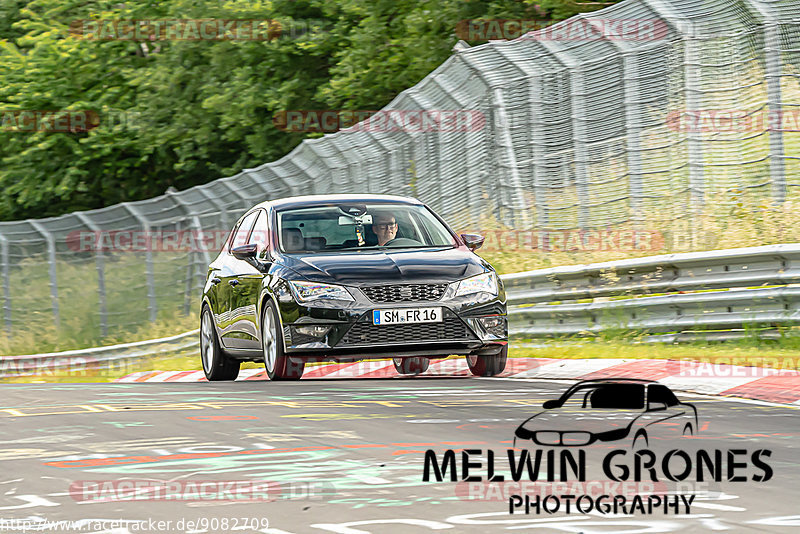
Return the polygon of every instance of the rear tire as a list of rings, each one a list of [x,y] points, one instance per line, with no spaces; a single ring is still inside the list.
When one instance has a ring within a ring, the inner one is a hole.
[[[227,357],[222,350],[219,340],[217,336],[212,315],[209,307],[204,305],[201,317],[200,339],[201,357],[204,373],[208,381],[216,381],[235,380],[239,374],[240,366],[240,361]]]
[[[476,376],[481,376],[485,377],[498,375],[504,371],[507,360],[508,345],[504,345],[501,351],[495,355],[468,355],[466,358],[468,366],[472,374]]]
[[[282,333],[277,317],[277,313],[272,302],[268,300],[265,305],[262,313],[261,330],[263,358],[266,372],[270,380],[297,380],[301,378],[304,370],[305,361],[288,357],[284,352]]]
[[[393,358],[393,363],[396,370],[399,374],[410,375],[417,375],[423,373],[428,369],[430,360],[426,357],[409,357],[407,358]]]

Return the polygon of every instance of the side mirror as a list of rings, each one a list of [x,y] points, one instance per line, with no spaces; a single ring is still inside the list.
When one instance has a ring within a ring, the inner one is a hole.
[[[545,401],[543,404],[543,408],[546,409],[552,409],[557,408],[560,406],[558,402],[558,400],[552,399],[551,400]]]
[[[667,407],[666,403],[660,402],[650,402],[652,403],[648,403],[648,410],[646,411],[662,411],[667,409]]]
[[[472,251],[476,250],[482,246],[485,240],[485,237],[477,234],[461,234],[461,237],[468,248]]]
[[[257,244],[253,243],[239,246],[232,249],[232,254],[238,259],[246,261],[254,259],[256,255],[257,251]]]

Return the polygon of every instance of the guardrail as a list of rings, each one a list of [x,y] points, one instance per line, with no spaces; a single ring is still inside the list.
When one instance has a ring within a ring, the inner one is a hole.
[[[518,337],[535,338],[599,333],[605,330],[627,330],[658,334],[669,333],[664,339],[675,340],[703,337],[722,339],[746,335],[756,329],[800,324],[800,287],[792,287],[800,282],[800,244],[785,244],[697,253],[673,254],[645,258],[539,270],[503,276],[509,303],[510,335]]]
[[[679,341],[700,337],[709,340],[725,340],[749,335],[756,328],[773,328],[800,324],[800,273],[800,243],[696,253],[674,254],[636,259],[538,270],[501,276],[506,289],[509,307],[509,332],[512,338],[544,338],[568,335],[592,335],[609,330],[628,330],[653,334],[650,340]],[[198,329],[175,336],[121,345],[44,354],[0,357],[0,378],[36,374],[44,370],[105,369],[126,361],[185,352],[197,352],[199,345]],[[766,336],[775,335],[774,331],[766,331]]]
[[[177,335],[158,339],[103,347],[31,355],[5,356],[0,357],[0,377],[12,377],[34,375],[41,375],[57,371],[67,372],[75,376],[103,369],[124,368],[125,364],[131,360],[142,360],[158,356],[175,355],[190,351],[195,352],[199,351],[199,329]]]

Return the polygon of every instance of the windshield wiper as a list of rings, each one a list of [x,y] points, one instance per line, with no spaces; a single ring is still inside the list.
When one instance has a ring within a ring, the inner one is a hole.
[[[327,251],[333,252],[338,251],[350,251],[354,250],[363,251],[382,251],[389,250],[412,249],[444,248],[454,248],[453,245],[412,245],[390,246],[385,246],[369,245],[371,246],[357,247],[350,247],[334,249],[328,249]]]

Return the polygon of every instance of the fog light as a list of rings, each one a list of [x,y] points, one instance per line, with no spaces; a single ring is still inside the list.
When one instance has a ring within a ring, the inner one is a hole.
[[[502,318],[498,316],[492,317],[485,317],[480,319],[483,324],[484,328],[490,329],[495,328],[503,324]]]
[[[481,339],[485,340],[498,339],[505,339],[507,336],[507,320],[505,316],[497,315],[492,315],[475,319],[471,319],[470,321]]]
[[[295,327],[295,331],[299,334],[306,336],[318,338],[324,337],[330,330],[331,326],[324,326],[314,325],[312,326],[299,326]]]

